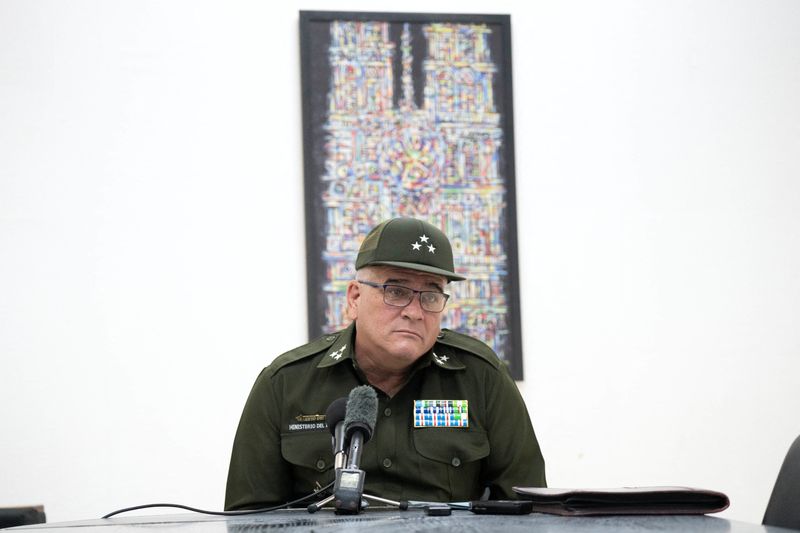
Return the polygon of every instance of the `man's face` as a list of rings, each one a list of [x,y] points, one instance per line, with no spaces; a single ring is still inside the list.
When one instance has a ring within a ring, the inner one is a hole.
[[[415,294],[413,300],[405,308],[385,304],[383,288],[376,288],[353,281],[349,284],[347,294],[351,315],[356,322],[356,353],[369,357],[388,369],[405,369],[425,353],[433,346],[440,331],[442,312],[425,311],[420,305],[419,295]],[[443,292],[447,281],[441,276],[405,269],[390,267],[367,267],[358,272],[357,279],[376,283],[400,285],[411,289]]]

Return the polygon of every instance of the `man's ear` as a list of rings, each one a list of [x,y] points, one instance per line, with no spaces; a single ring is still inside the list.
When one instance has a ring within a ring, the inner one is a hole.
[[[358,307],[360,296],[360,285],[354,280],[348,283],[346,294],[346,316],[351,320],[356,320],[358,313]]]

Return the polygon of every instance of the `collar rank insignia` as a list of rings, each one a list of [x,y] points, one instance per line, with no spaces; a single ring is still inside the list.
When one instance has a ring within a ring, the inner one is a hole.
[[[434,351],[432,354],[434,360],[438,365],[442,366],[446,365],[445,364],[449,359],[446,355],[440,356],[438,356]]]
[[[345,344],[338,349],[330,353],[329,356],[333,359],[338,361],[342,357],[347,345]]]
[[[468,404],[468,400],[414,400],[414,428],[431,427],[456,427],[469,428]]]

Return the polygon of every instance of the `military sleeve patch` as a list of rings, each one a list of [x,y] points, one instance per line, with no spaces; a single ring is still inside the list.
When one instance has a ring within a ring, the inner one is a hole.
[[[414,428],[429,427],[460,427],[469,428],[468,405],[468,400],[414,400]]]

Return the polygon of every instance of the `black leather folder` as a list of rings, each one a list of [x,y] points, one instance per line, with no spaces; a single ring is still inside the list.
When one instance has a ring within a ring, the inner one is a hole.
[[[519,498],[533,501],[533,512],[545,513],[568,516],[615,515],[707,514],[721,511],[729,507],[729,499],[725,494],[710,490],[682,487],[631,487],[608,489],[571,489],[520,487],[512,487]]]

